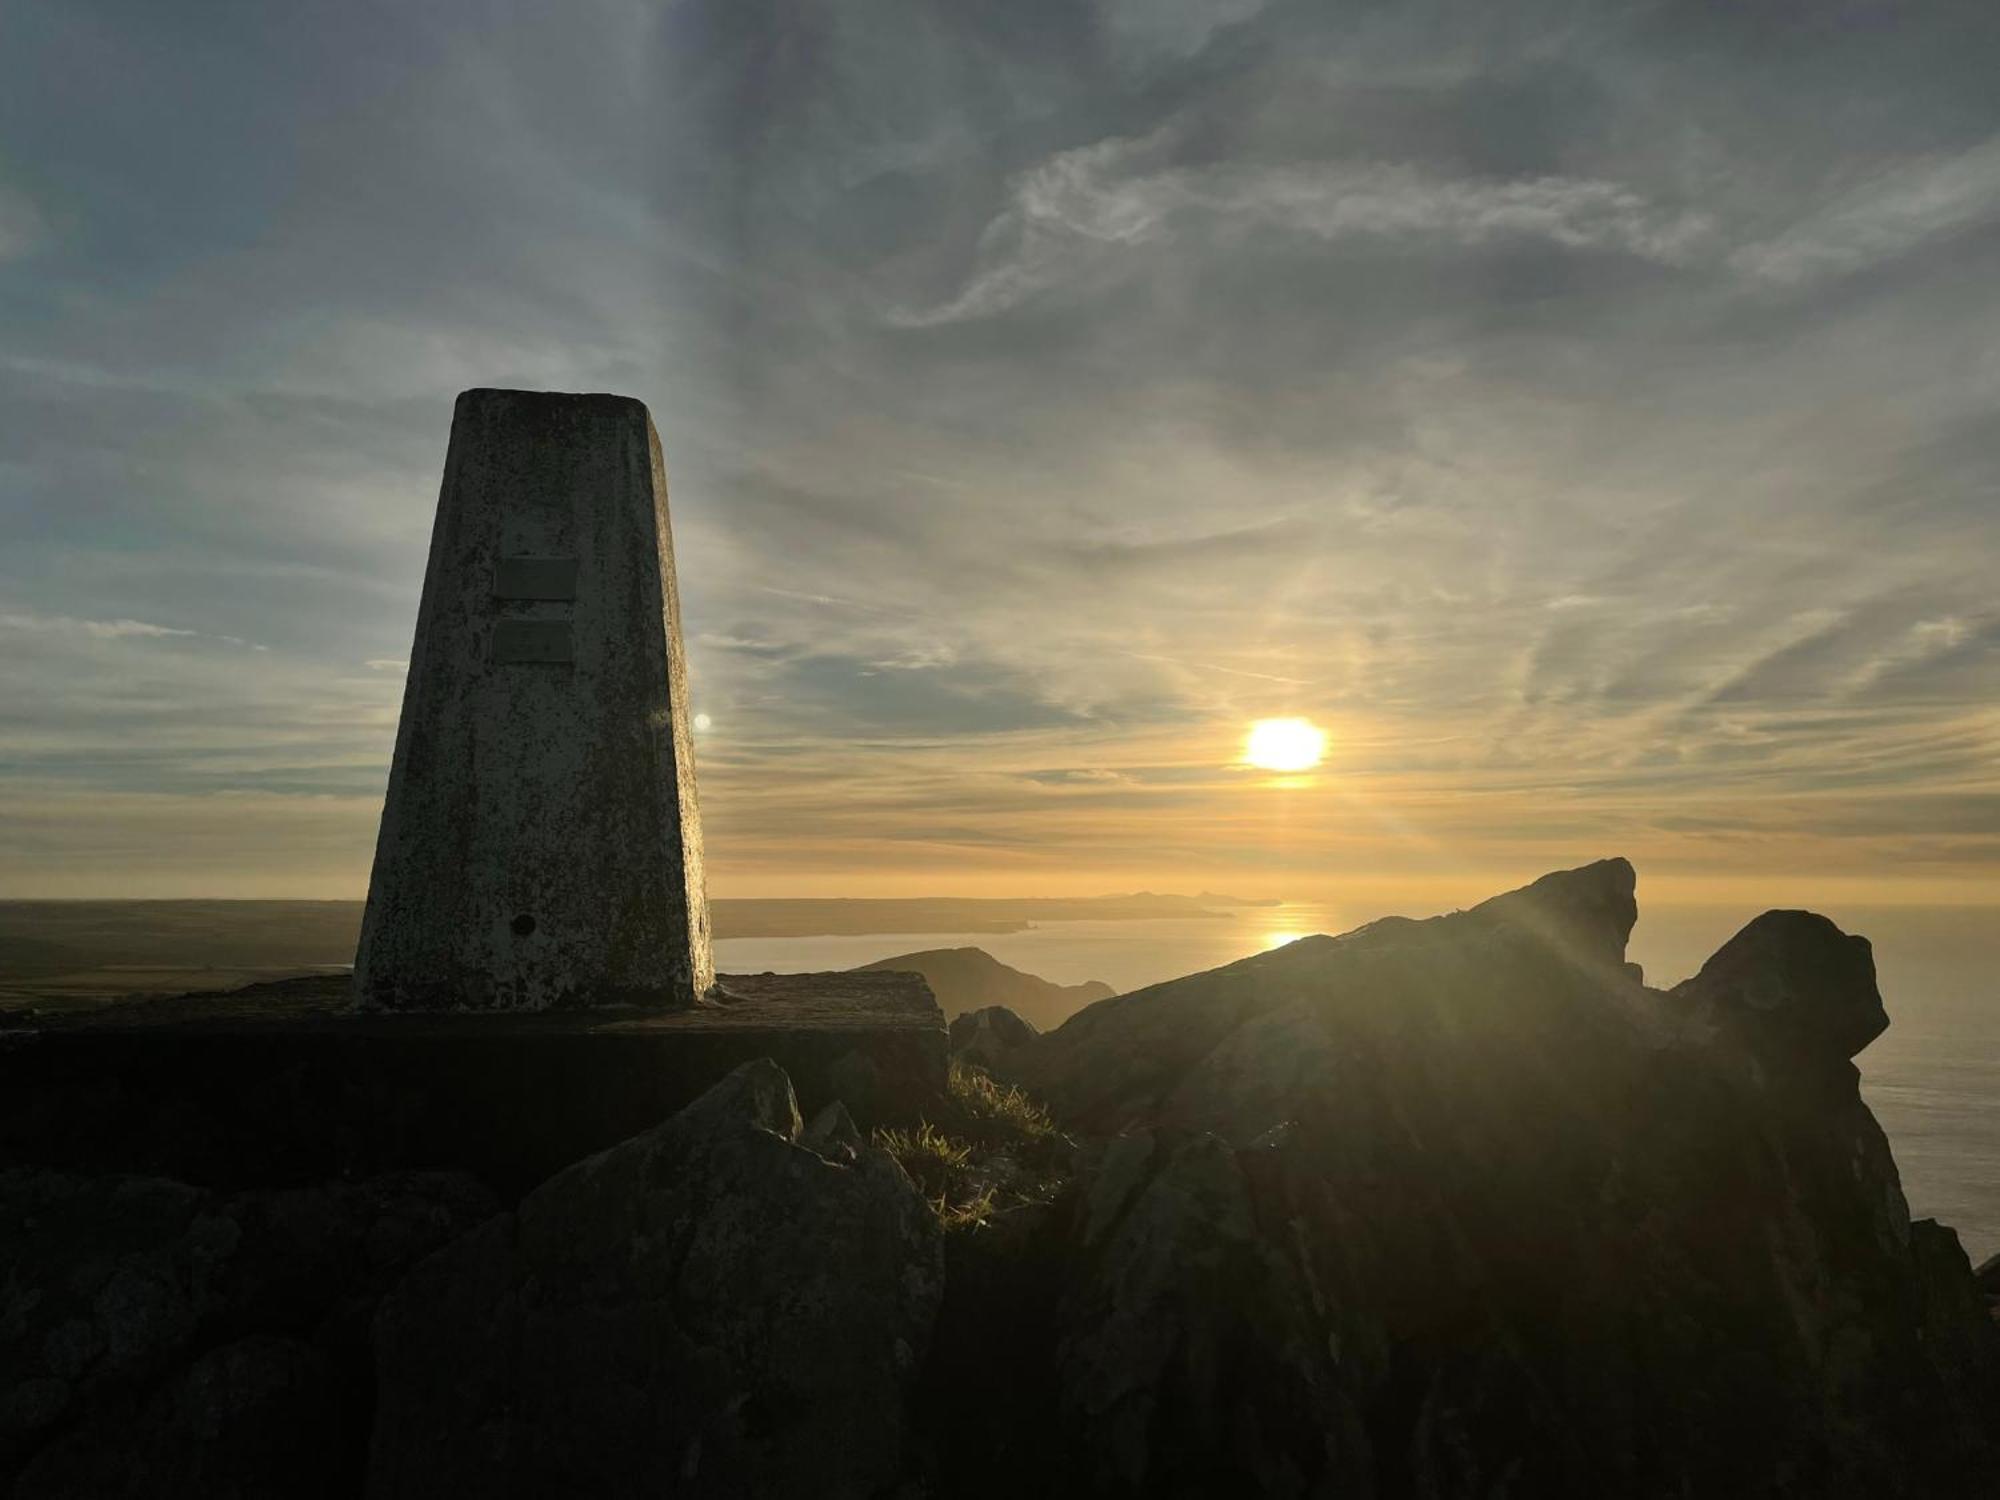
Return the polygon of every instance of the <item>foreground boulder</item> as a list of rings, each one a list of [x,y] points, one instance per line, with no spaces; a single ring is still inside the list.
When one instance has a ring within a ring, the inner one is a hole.
[[[906,1466],[906,1412],[942,1291],[941,1235],[925,1202],[887,1154],[862,1143],[843,1113],[820,1120],[806,1145],[789,1080],[772,1062],[746,1063],[665,1124],[557,1174],[520,1204],[419,1266],[384,1303],[375,1328],[379,1390],[368,1487],[373,1496],[869,1495],[891,1485]]]
[[[1607,860],[1430,922],[1392,919],[1102,1002],[1017,1053],[1011,1067],[1069,1125],[1107,1136],[1071,1205],[1050,1347],[1063,1455],[1051,1484],[1095,1494],[1968,1496],[2000,1493],[1993,1436],[2000,1417],[2000,1341],[1950,1230],[1910,1220],[1890,1153],[1849,1060],[1884,1024],[1867,943],[1802,912],[1761,917],[1677,992],[1648,990],[1623,956],[1636,911],[1631,867]]]
[[[1078,1444],[1077,1460],[1090,1494],[1351,1494],[1370,1477],[1361,1417],[1327,1353],[1314,1287],[1285,1237],[1260,1225],[1252,1175],[1227,1143],[1212,1134],[1183,1139],[1141,1131],[1114,1141],[1080,1201],[1070,1288],[1059,1318],[1056,1372],[1059,1397]]]
[[[83,1177],[31,1168],[0,1172],[0,1488],[16,1496],[345,1495],[358,1490],[367,1429],[368,1329],[377,1298],[417,1260],[491,1215],[496,1204],[481,1186],[458,1174],[408,1174],[280,1191],[222,1194],[155,1177]]]

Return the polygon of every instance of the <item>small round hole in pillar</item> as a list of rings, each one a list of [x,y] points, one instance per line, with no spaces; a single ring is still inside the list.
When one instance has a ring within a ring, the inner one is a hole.
[[[532,935],[536,929],[536,922],[534,916],[524,913],[513,918],[510,925],[512,933],[518,937],[526,937]]]

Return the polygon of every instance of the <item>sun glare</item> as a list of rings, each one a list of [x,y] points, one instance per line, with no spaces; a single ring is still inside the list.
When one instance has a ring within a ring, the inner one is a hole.
[[[1295,772],[1307,770],[1319,764],[1324,754],[1326,734],[1308,720],[1296,718],[1256,720],[1250,727],[1245,743],[1244,758],[1249,765],[1276,772]]]

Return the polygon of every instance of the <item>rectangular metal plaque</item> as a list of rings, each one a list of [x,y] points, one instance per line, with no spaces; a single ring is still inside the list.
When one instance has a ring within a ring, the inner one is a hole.
[[[513,600],[573,600],[576,596],[576,579],[578,560],[573,557],[548,557],[510,556],[496,560],[493,588],[494,598]]]
[[[566,663],[574,661],[571,621],[557,620],[504,619],[494,622],[491,659],[494,663]]]

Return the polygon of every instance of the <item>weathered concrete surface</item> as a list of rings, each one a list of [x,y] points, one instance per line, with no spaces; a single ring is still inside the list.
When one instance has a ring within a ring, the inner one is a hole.
[[[216,1188],[283,1185],[404,1170],[467,1170],[510,1199],[572,1162],[656,1125],[745,1061],[770,1057],[788,1072],[809,1114],[840,1098],[864,1126],[933,1114],[945,1087],[947,1036],[942,1013],[920,975],[884,973],[724,976],[715,991],[725,1002],[683,1011],[380,1014],[352,1012],[342,976],[284,981],[227,994],[144,1002],[88,1013],[40,1017],[0,1033],[0,1165],[157,1174]]]
[[[354,988],[362,1005],[389,1010],[547,1010],[616,1003],[668,1008],[694,1004],[713,978],[686,680],[662,454],[644,405],[618,396],[470,390],[457,403],[357,962]]]

